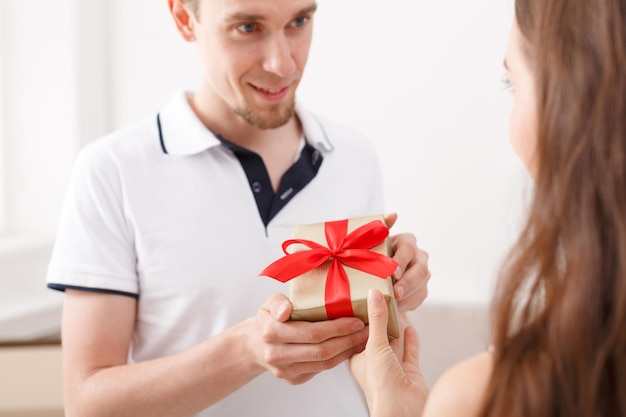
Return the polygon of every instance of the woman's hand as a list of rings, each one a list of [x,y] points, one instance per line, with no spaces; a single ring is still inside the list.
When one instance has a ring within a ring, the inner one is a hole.
[[[394,340],[390,343],[387,334],[388,311],[383,295],[379,290],[370,290],[368,296],[369,335],[365,351],[355,355],[350,359],[350,370],[365,393],[371,417],[412,417],[421,416],[428,393],[428,388],[419,368],[417,335],[415,329],[410,326],[406,328],[404,336],[404,347],[402,361],[397,356],[399,340]]]

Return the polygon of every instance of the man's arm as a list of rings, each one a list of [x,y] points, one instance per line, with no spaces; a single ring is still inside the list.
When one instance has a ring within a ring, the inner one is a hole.
[[[345,318],[323,322],[287,322],[292,307],[285,295],[272,295],[259,310],[257,315],[186,351],[170,356],[134,364],[126,364],[136,316],[137,301],[129,297],[89,292],[67,290],[63,316],[63,355],[65,410],[68,417],[111,416],[119,417],[130,416],[189,416],[217,402],[232,393],[266,370],[292,384],[305,382],[322,370],[330,369],[364,348],[368,336],[363,324],[358,318]]]

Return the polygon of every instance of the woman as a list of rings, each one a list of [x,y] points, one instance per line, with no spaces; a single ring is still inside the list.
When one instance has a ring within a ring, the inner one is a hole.
[[[504,65],[515,97],[509,130],[512,144],[536,182],[528,222],[501,273],[492,307],[492,350],[454,366],[438,380],[426,402],[427,388],[419,371],[415,331],[407,330],[402,364],[396,358],[384,334],[386,311],[378,293],[370,293],[370,338],[365,352],[351,359],[351,370],[363,388],[373,417],[421,415],[427,416],[626,416],[626,0],[515,0],[515,19]]]

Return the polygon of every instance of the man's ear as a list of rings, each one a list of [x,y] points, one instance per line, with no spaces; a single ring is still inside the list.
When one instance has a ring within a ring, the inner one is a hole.
[[[196,41],[193,25],[194,25],[194,19],[191,11],[189,10],[185,0],[168,0],[168,5],[172,16],[175,22],[177,28],[183,39],[189,42]]]

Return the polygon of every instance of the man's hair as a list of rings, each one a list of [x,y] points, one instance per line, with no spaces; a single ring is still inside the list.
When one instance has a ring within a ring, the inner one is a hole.
[[[539,417],[591,416],[626,416],[626,0],[516,0],[515,13],[522,37],[520,48],[533,74],[537,107],[536,153],[533,161],[537,166],[534,194],[527,223],[500,276],[492,307],[493,369],[480,416]]]
[[[190,5],[192,11],[195,17],[197,18],[199,17],[200,5],[200,1],[202,0],[185,0],[186,3]]]

